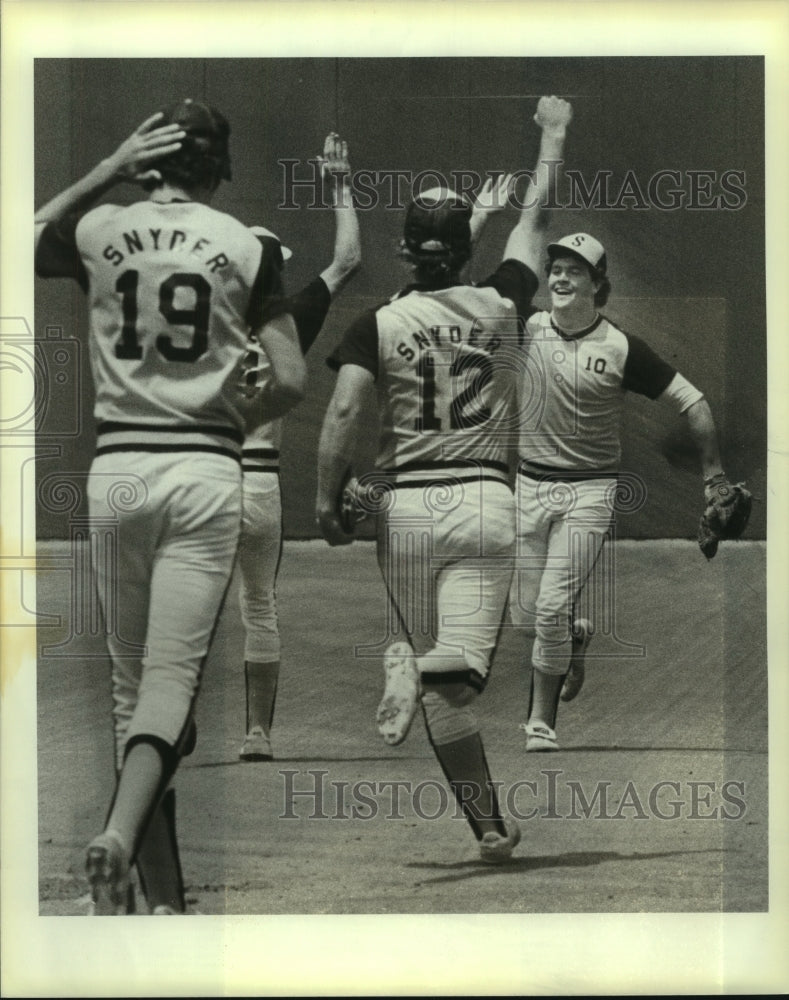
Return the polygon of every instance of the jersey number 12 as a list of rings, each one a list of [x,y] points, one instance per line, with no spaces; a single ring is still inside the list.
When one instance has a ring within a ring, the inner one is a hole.
[[[484,424],[492,416],[490,407],[480,402],[484,388],[492,381],[493,373],[491,357],[480,353],[458,355],[449,365],[438,364],[435,356],[426,350],[420,356],[415,369],[420,380],[419,416],[414,420],[414,430],[421,432],[440,432],[443,426],[442,418],[437,415],[437,400],[446,399],[454,389],[453,381],[473,371],[474,375],[471,382],[465,389],[451,396],[448,407],[449,429],[454,430],[466,429]]]

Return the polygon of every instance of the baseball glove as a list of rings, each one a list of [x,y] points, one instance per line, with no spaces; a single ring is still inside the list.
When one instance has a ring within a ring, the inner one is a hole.
[[[699,523],[698,541],[702,552],[708,560],[715,556],[720,541],[739,538],[743,533],[748,523],[752,505],[752,494],[741,484],[731,484],[722,472],[705,482],[705,508]]]
[[[360,485],[358,480],[349,469],[346,474],[339,492],[338,503],[339,518],[343,531],[349,535],[353,535],[357,525],[367,518],[371,511],[369,504],[365,504],[366,489]]]
[[[261,381],[261,376],[269,370],[270,366],[265,354],[259,346],[253,333],[247,340],[247,349],[242,361],[240,374],[236,387],[243,397],[247,399],[252,399],[260,393]]]

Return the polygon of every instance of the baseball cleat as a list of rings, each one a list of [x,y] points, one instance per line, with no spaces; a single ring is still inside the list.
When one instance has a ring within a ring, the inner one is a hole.
[[[259,725],[250,730],[245,739],[239,754],[240,759],[246,761],[269,761],[273,759],[273,755],[270,738]]]
[[[407,642],[393,643],[387,650],[384,657],[385,690],[377,711],[376,720],[379,733],[388,745],[396,746],[403,742],[407,735],[415,714],[419,696],[419,675],[413,651]]]
[[[151,915],[179,915],[177,911],[173,908],[168,905],[162,904],[154,907],[152,911],[151,910]]]
[[[480,857],[483,862],[490,864],[500,864],[510,860],[514,848],[520,841],[522,835],[519,827],[512,818],[507,817],[503,820],[507,831],[506,836],[491,831],[483,835],[479,845],[480,851]]]
[[[554,751],[559,749],[555,731],[542,722],[537,722],[533,723],[522,723],[519,728],[523,730],[526,734],[526,752],[539,752]]]
[[[592,623],[587,619],[579,619],[573,623],[572,633],[572,653],[569,668],[562,687],[560,697],[562,701],[568,702],[574,699],[580,691],[585,679],[585,654],[594,631]]]
[[[88,847],[86,854],[86,870],[93,902],[92,915],[100,916],[109,915],[124,915],[134,911],[130,904],[129,862],[127,853],[118,834],[114,831],[109,830],[94,839]]]

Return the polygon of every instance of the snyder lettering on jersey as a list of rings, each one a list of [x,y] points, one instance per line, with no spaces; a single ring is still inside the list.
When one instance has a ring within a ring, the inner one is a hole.
[[[216,248],[215,240],[203,235],[195,237],[181,229],[169,227],[165,228],[132,229],[116,235],[114,241],[105,246],[102,256],[117,267],[136,254],[149,250],[165,253],[182,253],[196,256],[202,263],[212,271],[228,266],[231,260],[225,252]],[[124,248],[119,250],[118,244]]]
[[[99,422],[99,450],[120,447],[174,427],[183,445],[193,444],[188,429],[238,454],[244,428],[236,385],[249,332],[276,312],[281,290],[279,274],[258,238],[238,220],[200,203],[141,201],[126,207],[102,205],[80,218],[49,226],[43,232],[36,260],[39,275],[76,277],[88,293],[91,321],[90,354],[96,388],[95,414]],[[135,431],[127,432],[130,414],[134,414]]]
[[[521,427],[519,454],[525,462],[559,470],[616,472],[621,458],[620,429],[625,391],[633,391],[655,400],[667,387],[676,373],[675,369],[661,359],[640,339],[624,332],[600,315],[589,328],[573,335],[564,334],[552,322],[550,312],[538,312],[529,319],[526,330],[526,377],[521,380],[518,405]]]

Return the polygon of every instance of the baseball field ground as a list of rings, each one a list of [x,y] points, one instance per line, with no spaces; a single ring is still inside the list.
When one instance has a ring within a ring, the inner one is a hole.
[[[471,832],[450,803],[419,716],[403,746],[387,749],[378,738],[373,719],[381,688],[380,643],[384,641],[385,602],[370,542],[335,550],[317,542],[286,542],[279,586],[284,661],[273,734],[275,761],[243,764],[237,756],[244,729],[243,646],[235,583],[231,588],[204,676],[197,717],[198,744],[177,775],[179,834],[190,908],[200,914],[720,913],[765,911],[768,906],[767,681],[765,621],[765,550],[762,543],[728,544],[708,565],[693,542],[619,542],[615,554],[615,609],[589,649],[586,684],[575,702],[560,707],[558,753],[526,755],[519,724],[524,718],[529,681],[520,637],[505,627],[488,688],[478,704],[491,772],[501,784],[500,798],[521,820],[523,838],[510,863],[496,869],[481,864]],[[54,569],[38,573],[38,607],[62,615],[61,627],[40,628],[38,673],[39,893],[41,915],[84,915],[89,900],[82,871],[84,846],[101,826],[112,788],[109,671],[99,635],[71,635],[69,550],[64,542],[43,547]],[[729,583],[740,580],[736,601]]]

